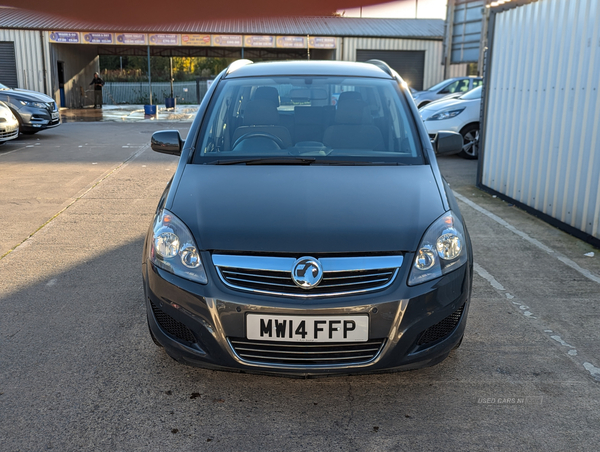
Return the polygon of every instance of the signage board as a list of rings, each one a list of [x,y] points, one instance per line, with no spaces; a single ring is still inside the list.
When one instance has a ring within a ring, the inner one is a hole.
[[[307,41],[306,43],[307,38],[300,36],[277,36],[276,41],[278,48],[307,48]]]
[[[217,47],[242,47],[242,35],[212,35],[212,46]]]
[[[83,38],[82,42],[86,44],[114,44],[114,37],[113,33],[88,32],[89,33],[82,33]]]
[[[275,45],[275,36],[264,36],[252,35],[244,36],[244,47],[252,47],[273,48]]]
[[[186,46],[211,46],[211,35],[207,34],[181,34],[181,45]]]
[[[317,49],[336,49],[336,37],[314,37],[310,36],[309,39],[309,47]]]
[[[149,34],[149,41],[150,45],[174,46],[179,46],[179,34],[167,34],[161,33],[163,34]]]
[[[49,41],[53,43],[80,43],[80,32],[70,32],[60,31],[58,32],[49,32]]]
[[[116,35],[116,41],[115,39],[116,44],[131,45],[148,45],[147,35],[142,33],[120,33]]]

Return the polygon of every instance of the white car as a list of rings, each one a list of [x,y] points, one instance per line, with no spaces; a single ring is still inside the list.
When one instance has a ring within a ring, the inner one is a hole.
[[[443,99],[430,103],[420,109],[419,111],[428,132],[431,136],[435,136],[439,131],[450,131],[460,133],[463,137],[464,143],[463,148],[459,155],[468,159],[474,159],[478,158],[479,148],[479,128],[482,87],[480,86],[457,98]]]
[[[19,133],[19,124],[17,119],[7,105],[0,101],[0,145],[7,141],[12,140],[18,137]]]
[[[482,85],[482,77],[469,77],[458,77],[445,80],[424,91],[417,91],[412,93],[414,101],[418,108],[421,108],[434,101],[439,100],[453,94],[461,95],[474,89]]]

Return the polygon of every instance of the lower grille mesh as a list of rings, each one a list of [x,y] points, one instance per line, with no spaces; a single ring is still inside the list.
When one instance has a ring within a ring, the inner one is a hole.
[[[453,313],[438,323],[430,327],[421,334],[417,342],[417,345],[427,344],[438,341],[451,333],[456,327],[460,321],[464,309],[464,305]]]
[[[279,364],[293,366],[328,365],[357,364],[369,362],[377,356],[384,343],[382,339],[359,343],[330,343],[326,344],[302,343],[268,342],[251,341],[239,338],[229,338],[229,342],[236,353],[242,360],[270,364]]]
[[[190,329],[183,324],[162,311],[151,302],[152,311],[157,322],[164,331],[177,338],[195,344],[196,340]]]

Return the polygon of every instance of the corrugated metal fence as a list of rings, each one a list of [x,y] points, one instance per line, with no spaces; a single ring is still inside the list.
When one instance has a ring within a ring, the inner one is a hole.
[[[481,184],[555,219],[595,239],[600,239],[600,29],[600,0],[544,0],[495,14],[489,78],[483,157],[480,168]]]
[[[103,103],[108,104],[146,104],[149,100],[149,89],[148,82],[107,82],[104,87],[103,92]],[[176,99],[178,104],[199,104],[207,91],[207,79],[200,79],[196,81],[186,82],[174,82],[173,86]],[[159,104],[164,103],[164,99],[170,96],[170,83],[166,82],[152,82],[153,104]]]

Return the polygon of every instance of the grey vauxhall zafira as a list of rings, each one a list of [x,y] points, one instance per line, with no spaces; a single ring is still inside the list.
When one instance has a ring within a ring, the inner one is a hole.
[[[460,345],[464,333],[472,286],[472,253],[470,239],[456,201],[438,169],[434,152],[455,153],[463,148],[461,135],[443,132],[431,142],[403,80],[383,62],[351,63],[314,61],[261,63],[239,60],[220,74],[207,93],[184,143],[177,131],[156,132],[152,138],[153,150],[180,156],[177,171],[165,190],[145,240],[142,268],[149,329],[153,341],[179,362],[207,368],[298,376],[359,373],[413,369],[437,364]]]

